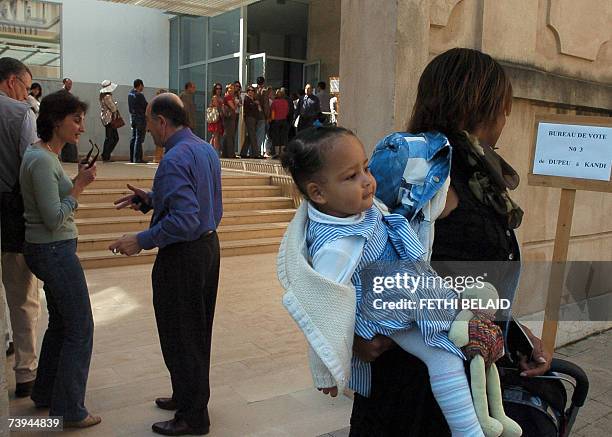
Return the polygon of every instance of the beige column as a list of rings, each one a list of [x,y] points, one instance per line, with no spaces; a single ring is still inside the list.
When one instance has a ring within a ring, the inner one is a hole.
[[[370,0],[342,0],[341,10],[340,59],[340,103],[341,111],[339,124],[354,131],[364,143],[367,152],[371,151],[379,139],[391,132],[405,129],[416,95],[418,79],[428,60],[429,52],[429,3],[417,0],[387,0],[374,2]]]

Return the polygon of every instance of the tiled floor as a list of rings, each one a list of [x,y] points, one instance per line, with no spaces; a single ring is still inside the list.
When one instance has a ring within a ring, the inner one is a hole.
[[[333,399],[327,398],[313,389],[307,365],[305,341],[279,302],[282,292],[275,275],[275,254],[222,258],[221,279],[214,328],[211,377],[212,397],[210,402],[211,436],[230,437],[237,436],[315,436],[346,427],[350,417],[351,401],[344,397]],[[151,301],[150,265],[86,271],[96,326],[94,346],[86,403],[91,413],[102,415],[103,423],[88,430],[72,432],[76,435],[107,436],[141,436],[152,435],[150,423],[171,418],[172,414],[154,407],[153,398],[170,394],[169,377],[161,356]],[[11,415],[40,415],[46,412],[33,409],[30,399],[10,399]],[[41,335],[46,325],[46,313],[40,324]],[[9,374],[11,391],[15,383]],[[10,358],[7,366],[13,366]]]

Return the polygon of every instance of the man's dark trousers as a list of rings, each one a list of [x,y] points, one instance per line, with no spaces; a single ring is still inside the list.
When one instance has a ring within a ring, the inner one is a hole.
[[[220,252],[218,237],[215,231],[202,235],[198,240],[172,244],[159,250],[152,272],[153,302],[164,361],[170,373],[174,399],[178,406],[176,417],[184,419],[195,431],[207,430],[210,424],[207,407],[210,395],[209,377],[212,330],[219,276]]]
[[[143,153],[142,146],[146,133],[146,125],[142,124],[136,124],[132,123],[132,137],[130,141],[130,162],[143,162]]]

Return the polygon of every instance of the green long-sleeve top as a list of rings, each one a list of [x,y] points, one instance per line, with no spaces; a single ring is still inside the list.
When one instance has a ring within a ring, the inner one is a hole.
[[[24,154],[20,170],[20,184],[24,203],[26,226],[25,240],[30,243],[48,243],[76,238],[78,234],[77,228],[74,222],[74,212],[77,207],[77,200],[69,194],[73,187],[73,183],[64,171],[56,154],[35,144],[30,146]]]

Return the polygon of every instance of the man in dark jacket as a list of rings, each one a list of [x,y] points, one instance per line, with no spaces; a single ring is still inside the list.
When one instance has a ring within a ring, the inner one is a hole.
[[[297,129],[298,132],[302,130],[313,126],[314,123],[321,111],[320,106],[320,102],[316,95],[312,94],[312,87],[310,84],[306,84],[305,89],[305,95],[300,98],[297,108],[297,115],[299,118]]]
[[[144,88],[143,80],[137,79],[133,83],[134,87],[130,92],[128,96],[128,104],[131,117],[132,137],[130,143],[130,161],[133,163],[147,163],[143,159],[143,155],[142,144],[143,144],[146,132],[146,124],[145,113],[147,105],[147,101],[142,92]]]
[[[62,162],[69,162],[74,163],[78,162],[78,149],[76,144],[66,143],[62,149],[60,155]],[[67,77],[62,80],[63,84],[62,90],[66,92],[71,93],[73,82],[70,78]]]

